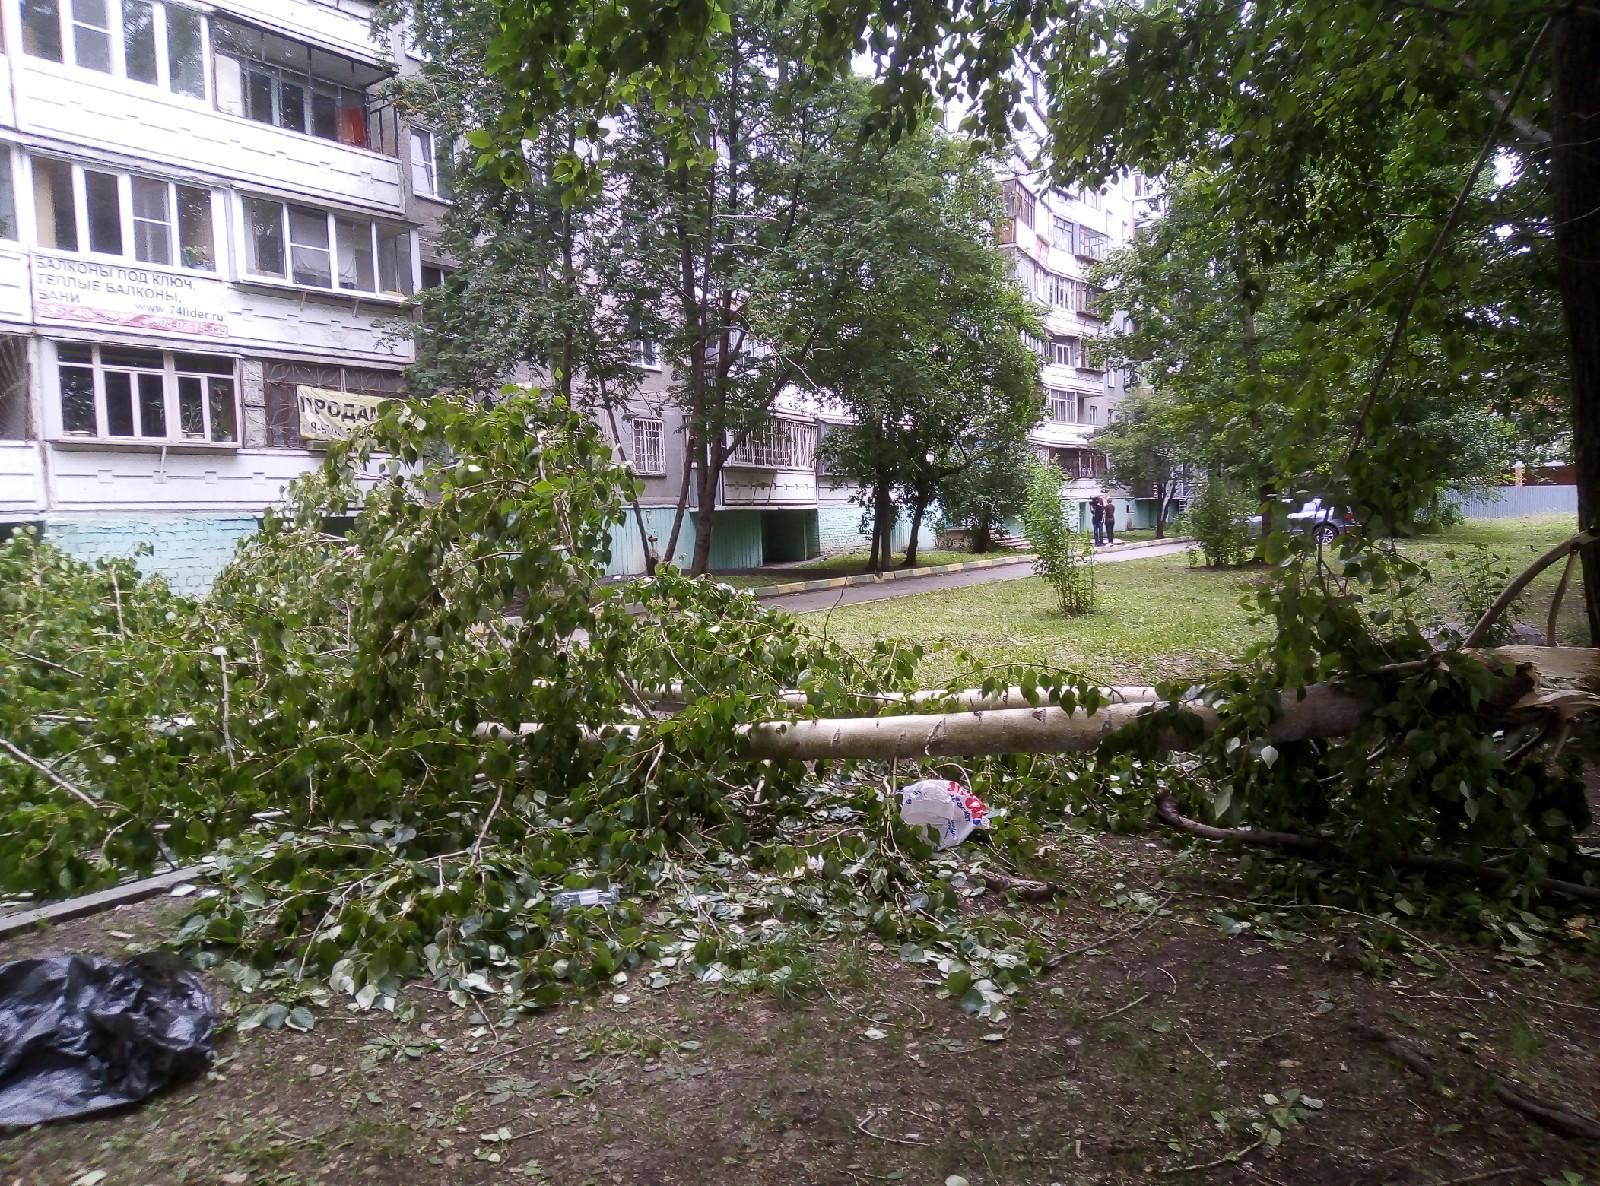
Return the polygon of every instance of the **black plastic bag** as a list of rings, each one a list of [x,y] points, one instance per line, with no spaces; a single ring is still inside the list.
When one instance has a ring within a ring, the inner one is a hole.
[[[84,1115],[137,1102],[170,1083],[196,1075],[210,1063],[216,1017],[214,1007],[198,975],[172,956],[155,954],[118,962],[81,954],[22,960],[0,966],[0,1126],[23,1126]]]

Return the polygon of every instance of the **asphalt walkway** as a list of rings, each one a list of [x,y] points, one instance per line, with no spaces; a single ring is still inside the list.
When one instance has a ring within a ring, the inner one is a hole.
[[[909,596],[928,592],[1017,579],[1033,575],[1033,561],[1021,562],[989,568],[900,579],[890,582],[856,585],[762,599],[761,605],[796,613],[813,612],[850,604]],[[1096,554],[1095,563],[1100,564],[1171,555],[1186,550],[1188,543],[1170,543],[1118,552]]]

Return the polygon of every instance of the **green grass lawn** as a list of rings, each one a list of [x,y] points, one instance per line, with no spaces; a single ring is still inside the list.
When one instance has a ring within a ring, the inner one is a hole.
[[[758,574],[743,573],[737,574],[711,573],[711,578],[742,589],[795,581],[804,581],[862,574],[867,571],[868,551],[862,550],[818,559],[801,564],[770,569]],[[918,550],[917,568],[928,567],[1005,557],[1008,553],[1002,549],[992,549],[984,554],[937,550]],[[895,556],[894,567],[899,569],[904,564],[904,553]]]
[[[1028,578],[844,606],[831,612],[803,615],[803,623],[855,647],[866,650],[877,637],[955,644],[992,663],[1026,662],[1078,672],[1100,683],[1141,684],[1163,679],[1195,677],[1236,661],[1248,644],[1267,634],[1242,603],[1264,574],[1258,569],[1216,571],[1190,567],[1182,554],[1108,564],[1098,569],[1099,609],[1092,615],[1070,619],[1059,616],[1044,580]],[[1428,563],[1436,577],[1418,599],[1416,610],[1424,618],[1461,619],[1442,576],[1453,563],[1445,553],[1463,553],[1482,542],[1514,572],[1573,530],[1570,520],[1560,515],[1535,518],[1473,522],[1436,537],[1402,543],[1402,551]],[[1559,574],[1559,564],[1539,578],[1521,618],[1542,628]],[[1560,635],[1563,642],[1580,641],[1583,605],[1576,580],[1563,605]],[[950,658],[934,656],[928,678],[943,678],[955,668]]]

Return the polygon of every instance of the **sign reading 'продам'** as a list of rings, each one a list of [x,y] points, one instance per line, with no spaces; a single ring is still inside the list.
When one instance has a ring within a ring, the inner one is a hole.
[[[217,279],[162,270],[35,253],[33,257],[34,309],[38,320],[224,340],[229,336],[226,317],[218,305],[223,286]]]
[[[357,394],[302,385],[296,387],[301,437],[308,441],[347,440],[358,429],[374,422],[387,398]]]

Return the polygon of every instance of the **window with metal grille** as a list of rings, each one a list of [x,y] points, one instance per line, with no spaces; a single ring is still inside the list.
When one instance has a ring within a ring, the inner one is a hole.
[[[300,419],[297,387],[308,386],[356,394],[391,397],[404,392],[404,378],[402,372],[291,361],[266,360],[263,364],[264,390],[268,443],[271,447],[292,448],[305,447],[299,431]]]
[[[660,418],[646,417],[633,417],[632,422],[633,445],[630,460],[631,467],[637,475],[661,475],[665,474],[663,423]]]

